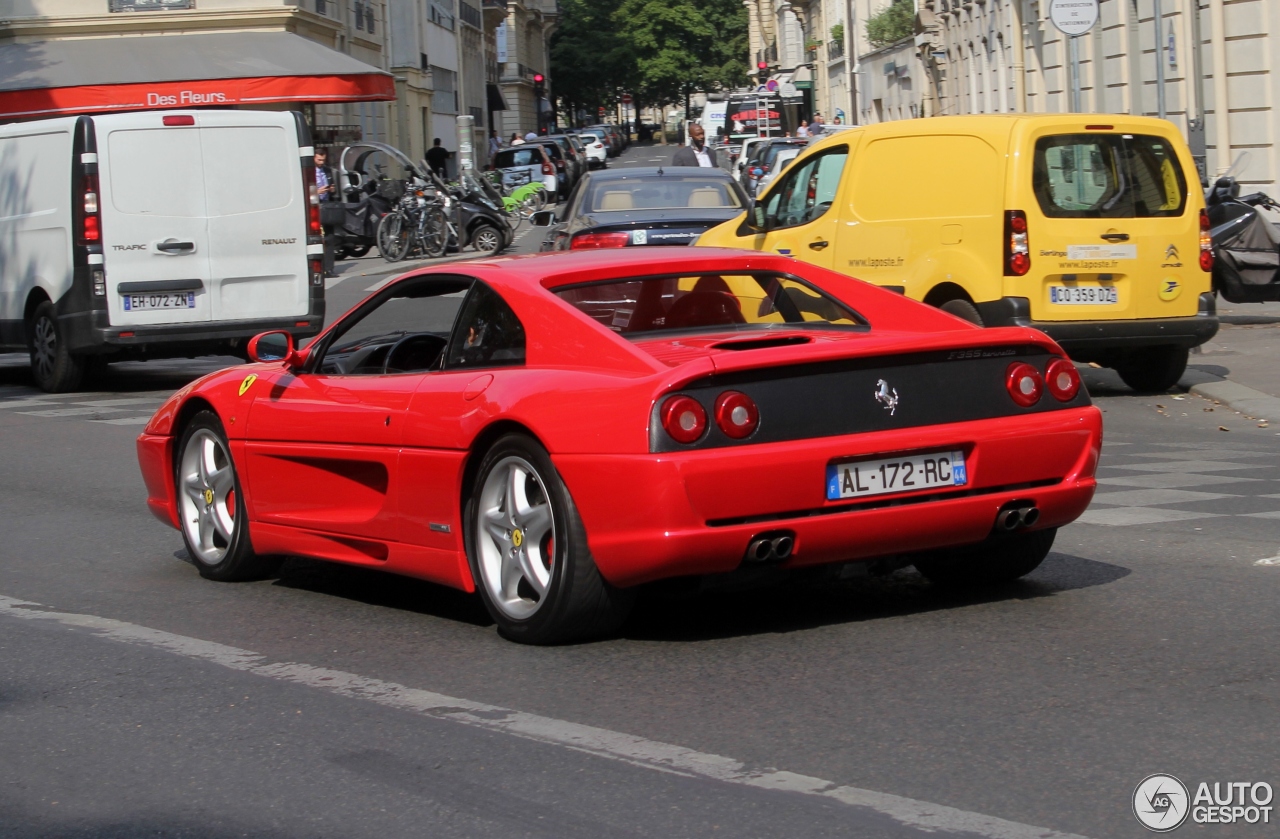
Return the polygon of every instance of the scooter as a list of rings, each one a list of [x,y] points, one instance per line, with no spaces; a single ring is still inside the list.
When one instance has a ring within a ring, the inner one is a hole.
[[[509,221],[509,216],[502,209],[501,195],[486,179],[465,173],[459,184],[450,186],[428,169],[428,174],[438,190],[451,197],[450,220],[453,229],[449,247],[460,251],[469,246],[482,253],[496,254],[510,245],[514,239],[514,232]]]
[[[1238,303],[1263,302],[1280,300],[1280,235],[1273,223],[1261,215],[1259,208],[1280,210],[1280,205],[1261,191],[1241,196],[1238,182],[1229,175],[1218,179],[1208,193],[1206,200],[1211,236],[1215,252],[1212,280],[1214,289],[1229,302]]]
[[[382,217],[392,210],[406,191],[408,185],[424,183],[419,166],[415,166],[401,151],[386,144],[369,141],[361,141],[345,147],[338,157],[338,178],[343,200],[323,202],[321,206],[321,219],[334,251],[335,259],[358,258],[366,255],[377,242],[377,231]],[[386,173],[387,166],[402,173],[403,177],[389,177]]]

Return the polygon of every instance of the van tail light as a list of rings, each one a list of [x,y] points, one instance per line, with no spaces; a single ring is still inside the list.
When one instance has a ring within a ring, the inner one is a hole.
[[[630,234],[625,232],[607,232],[605,233],[586,233],[575,236],[571,241],[570,250],[587,249],[594,249],[624,247],[630,243]]]
[[[707,428],[707,413],[699,402],[688,396],[678,395],[666,399],[660,411],[660,417],[663,427],[670,437],[680,443],[686,444],[693,443],[701,437]]]
[[[321,256],[313,256],[308,259],[311,282],[312,286],[324,286],[325,277],[323,259]],[[306,325],[305,323],[300,325]]]
[[[1044,382],[1039,371],[1033,366],[1024,362],[1015,362],[1007,368],[1005,382],[1008,393],[1015,403],[1023,407],[1031,407],[1039,401],[1044,388]]]
[[[1028,273],[1031,263],[1027,222],[1025,213],[1020,210],[1008,210],[1005,215],[1005,247],[1004,276],[1022,276]]]
[[[81,235],[83,242],[100,242],[102,237],[100,216],[99,183],[97,174],[85,174],[82,181],[83,213]]]
[[[1055,358],[1047,365],[1044,377],[1047,389],[1053,397],[1059,401],[1068,402],[1075,398],[1081,386],[1080,376],[1074,364],[1066,358]]]
[[[1199,236],[1199,263],[1202,270],[1206,272],[1212,272],[1215,259],[1213,251],[1209,217],[1206,209],[1201,209],[1200,213]]]
[[[324,234],[320,218],[319,196],[314,163],[304,163],[302,167],[302,174],[304,186],[308,199],[306,206],[306,214],[308,236],[318,239]]]
[[[759,413],[756,403],[746,394],[735,391],[726,391],[719,396],[715,404],[715,416],[718,427],[729,437],[735,439],[743,439],[755,431],[759,423]]]
[[[545,161],[541,164],[542,175],[555,175],[555,169],[549,162]]]

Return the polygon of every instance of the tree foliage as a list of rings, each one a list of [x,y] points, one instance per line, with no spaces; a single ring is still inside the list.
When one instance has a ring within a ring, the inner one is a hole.
[[[639,103],[664,104],[680,101],[696,90],[711,91],[746,84],[747,16],[741,0],[561,0],[561,21],[552,41],[551,74],[556,95],[569,105],[590,108],[611,105],[620,92],[633,93]]]
[[[914,0],[892,0],[889,5],[867,18],[866,25],[866,33],[868,41],[875,48],[888,46],[913,35],[914,31]]]

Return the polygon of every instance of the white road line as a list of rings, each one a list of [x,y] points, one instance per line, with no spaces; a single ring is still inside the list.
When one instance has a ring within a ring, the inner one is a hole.
[[[105,413],[119,413],[125,409],[119,408],[76,407],[78,408],[61,408],[50,410],[26,411],[16,412],[21,414],[46,418],[52,418],[78,416],[84,416]]]
[[[0,595],[0,616],[45,621],[87,630],[109,640],[156,649],[257,675],[359,699],[437,719],[448,720],[653,770],[758,788],[818,796],[880,813],[906,826],[926,831],[962,832],[991,839],[1085,839],[1078,836],[885,793],[839,785],[823,779],[770,768],[751,768],[735,759],[618,732],[456,698],[385,681],[299,663],[271,662],[259,653],[93,615],[53,612],[40,604]]]
[[[141,426],[145,425],[151,420],[152,416],[149,415],[145,416],[137,416],[100,420],[89,420],[96,423],[125,426],[126,425],[137,425]]]

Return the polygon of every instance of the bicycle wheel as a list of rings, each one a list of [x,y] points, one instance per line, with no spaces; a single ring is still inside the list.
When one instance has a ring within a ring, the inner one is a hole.
[[[407,254],[410,242],[410,231],[402,214],[397,211],[386,215],[380,220],[377,232],[377,244],[382,257],[389,262],[401,261]]]
[[[528,219],[535,213],[543,209],[546,204],[546,193],[545,189],[538,189],[533,191],[522,200],[519,206],[519,216],[523,219]]]
[[[436,258],[444,255],[448,244],[448,220],[443,210],[437,207],[428,209],[422,222],[419,241],[422,249],[423,255],[428,258]]]

